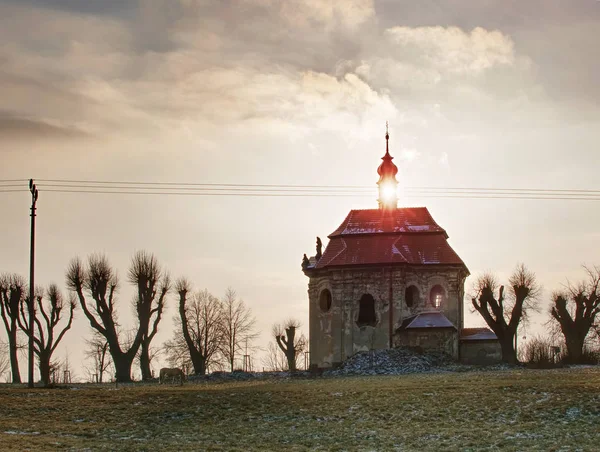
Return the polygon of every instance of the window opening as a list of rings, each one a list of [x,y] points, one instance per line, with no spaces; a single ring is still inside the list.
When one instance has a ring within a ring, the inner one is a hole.
[[[321,293],[319,302],[321,311],[323,312],[327,312],[330,310],[332,303],[332,297],[331,293],[328,289],[324,289]]]
[[[375,310],[375,302],[373,298],[370,294],[364,294],[359,301],[359,312],[357,322],[358,327],[366,326],[375,326],[377,322]]]
[[[419,293],[417,287],[413,285],[410,286],[405,289],[405,301],[406,305],[410,308],[417,304],[418,302],[419,297]]]
[[[432,288],[431,293],[430,300],[432,305],[437,309],[439,309],[442,305],[444,296],[444,292],[442,287],[439,285],[437,285]]]

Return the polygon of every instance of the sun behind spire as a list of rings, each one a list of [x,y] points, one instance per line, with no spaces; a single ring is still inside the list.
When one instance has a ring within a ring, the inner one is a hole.
[[[377,183],[379,188],[379,197],[378,201],[380,209],[393,209],[397,208],[398,201],[397,192],[397,185],[396,174],[399,172],[397,166],[392,162],[393,158],[389,153],[389,135],[388,124],[386,120],[386,133],[385,137],[386,141],[386,154],[382,157],[383,163],[378,168],[377,172],[380,177]]]

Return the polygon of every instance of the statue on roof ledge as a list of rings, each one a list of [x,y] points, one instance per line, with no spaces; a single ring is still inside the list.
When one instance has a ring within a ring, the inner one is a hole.
[[[307,269],[310,264],[310,262],[306,254],[303,255],[302,264],[302,269]]]
[[[322,256],[322,243],[320,238],[318,236],[316,239],[316,253],[315,257],[318,262]]]

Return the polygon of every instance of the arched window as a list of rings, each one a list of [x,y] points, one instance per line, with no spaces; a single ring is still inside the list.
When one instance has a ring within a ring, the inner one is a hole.
[[[441,307],[444,300],[444,290],[441,285],[436,285],[431,289],[430,296],[430,301],[431,305],[437,309]]]
[[[370,294],[363,294],[359,301],[359,312],[357,322],[358,327],[366,326],[375,326],[377,322],[375,311],[375,302],[373,298]]]
[[[418,304],[419,298],[419,293],[418,288],[414,285],[410,285],[412,286],[407,287],[405,291],[405,300],[406,306],[410,308]]]
[[[331,293],[328,289],[324,289],[321,293],[319,299],[319,305],[322,312],[327,312],[330,310],[332,303],[332,297]]]

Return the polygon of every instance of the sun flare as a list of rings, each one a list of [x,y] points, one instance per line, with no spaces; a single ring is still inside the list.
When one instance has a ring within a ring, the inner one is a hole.
[[[381,199],[384,203],[388,203],[393,201],[398,198],[397,197],[397,191],[396,187],[392,184],[386,184],[381,187]]]

